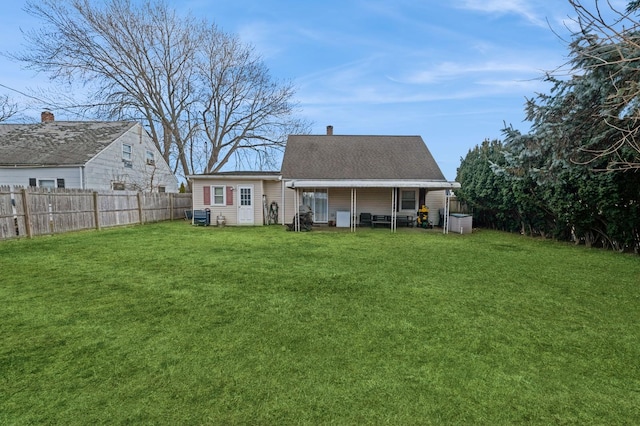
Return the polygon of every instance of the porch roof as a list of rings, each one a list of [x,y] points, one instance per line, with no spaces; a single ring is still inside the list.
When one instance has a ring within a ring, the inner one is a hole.
[[[435,180],[413,180],[391,179],[388,180],[382,179],[291,179],[284,182],[286,186],[293,189],[298,188],[424,188],[432,190],[443,190],[447,189],[451,190],[460,188],[460,183],[451,181]]]

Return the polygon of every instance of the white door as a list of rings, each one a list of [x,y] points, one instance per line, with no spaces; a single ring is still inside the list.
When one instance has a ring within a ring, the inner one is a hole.
[[[254,225],[254,214],[253,191],[253,185],[247,185],[245,186],[238,186],[239,197],[238,210],[238,225]]]

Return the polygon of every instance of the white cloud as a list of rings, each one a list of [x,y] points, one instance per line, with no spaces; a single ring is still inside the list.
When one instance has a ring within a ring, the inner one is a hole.
[[[536,12],[530,1],[524,0],[458,0],[454,2],[454,6],[463,9],[471,10],[489,14],[496,14],[500,15],[511,14],[519,15],[531,23],[537,26],[547,26],[545,18]]]
[[[446,81],[455,80],[472,75],[476,76],[489,74],[493,75],[500,74],[508,74],[512,75],[514,80],[517,78],[529,78],[543,74],[540,62],[534,62],[524,61],[520,62],[501,60],[499,61],[490,61],[479,63],[442,62],[434,66],[426,66],[425,69],[394,78],[393,80],[401,83],[422,85],[440,83]]]

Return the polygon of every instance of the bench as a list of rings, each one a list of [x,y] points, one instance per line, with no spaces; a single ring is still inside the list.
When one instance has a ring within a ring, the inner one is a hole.
[[[413,227],[414,225],[415,220],[413,216],[407,215],[398,215],[396,219],[396,226],[403,227],[401,226],[408,227]]]
[[[391,216],[379,215],[373,215],[371,221],[371,225],[373,229],[377,225],[384,225],[386,226],[391,224]]]
[[[396,215],[396,226],[403,227],[413,227],[415,222],[414,216],[406,215]],[[373,215],[371,221],[371,226],[374,227],[377,225],[391,226],[391,216],[387,215]]]

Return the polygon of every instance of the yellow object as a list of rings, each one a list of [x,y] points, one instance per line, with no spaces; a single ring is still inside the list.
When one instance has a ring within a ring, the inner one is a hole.
[[[417,215],[417,224],[420,226],[424,227],[428,226],[428,215],[429,209],[425,206],[427,205],[422,205],[420,209],[418,210]]]

